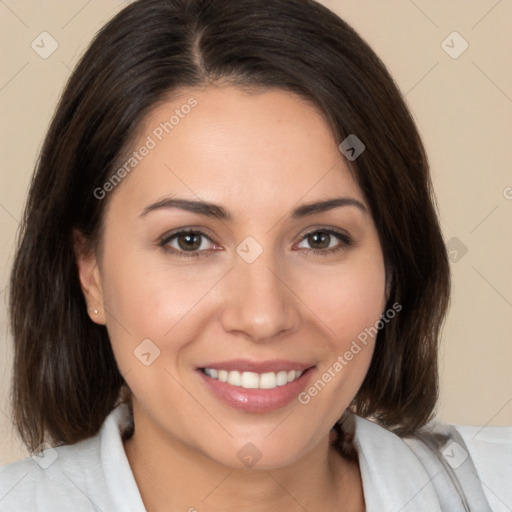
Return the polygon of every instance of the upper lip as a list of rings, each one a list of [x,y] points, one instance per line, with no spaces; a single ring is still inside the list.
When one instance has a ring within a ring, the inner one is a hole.
[[[240,359],[233,360],[209,363],[200,367],[220,370],[246,372],[251,372],[260,373],[296,370],[305,370],[315,365],[287,360],[277,360],[255,361]]]

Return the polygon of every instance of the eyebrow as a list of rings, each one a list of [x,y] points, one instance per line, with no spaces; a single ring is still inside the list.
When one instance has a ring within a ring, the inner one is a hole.
[[[179,209],[222,220],[233,221],[233,215],[221,206],[210,202],[184,199],[170,198],[164,198],[144,208],[140,216],[143,217],[153,211],[163,209]],[[364,204],[355,198],[347,197],[339,197],[326,200],[305,204],[298,207],[293,210],[291,216],[293,219],[297,219],[331,210],[338,207],[353,206],[359,209],[364,213],[367,213],[367,209]]]

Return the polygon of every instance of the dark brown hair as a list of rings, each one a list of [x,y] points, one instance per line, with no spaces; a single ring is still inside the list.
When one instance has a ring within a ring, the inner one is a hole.
[[[449,300],[449,265],[437,218],[425,150],[410,114],[399,91],[380,59],[349,25],[326,8],[310,0],[139,0],[123,9],[97,35],[69,79],[48,132],[29,191],[10,283],[10,316],[15,347],[13,390],[13,416],[22,439],[31,451],[45,439],[55,444],[74,443],[95,434],[118,400],[124,381],[117,368],[106,329],[90,321],[78,278],[72,235],[74,228],[84,233],[94,248],[101,239],[102,218],[108,199],[98,200],[93,192],[111,177],[121,156],[133,141],[139,127],[151,110],[175,90],[224,82],[243,87],[277,88],[295,93],[313,102],[321,110],[340,142],[353,133],[366,145],[366,150],[349,165],[370,206],[380,238],[390,284],[389,306],[398,302],[402,307],[400,314],[380,330],[370,369],[352,405],[352,410],[402,434],[414,432],[432,417],[438,394],[437,351],[439,334]]]

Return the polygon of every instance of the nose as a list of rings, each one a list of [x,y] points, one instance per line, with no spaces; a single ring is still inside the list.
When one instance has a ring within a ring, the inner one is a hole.
[[[229,273],[223,283],[225,299],[223,303],[222,320],[222,325],[225,331],[246,337],[254,341],[262,343],[270,341],[286,332],[290,333],[297,329],[300,321],[299,300],[293,292],[293,283],[287,282],[291,279],[278,267],[271,257],[265,253],[249,264],[237,255],[235,259],[234,267]]]

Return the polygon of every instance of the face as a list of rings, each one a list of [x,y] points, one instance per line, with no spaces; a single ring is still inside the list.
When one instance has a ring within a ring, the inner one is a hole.
[[[386,303],[384,262],[378,235],[363,194],[349,172],[330,129],[318,110],[296,95],[276,90],[250,94],[232,87],[187,90],[154,110],[141,128],[134,150],[138,152],[137,162],[109,192],[101,252],[79,262],[82,285],[91,307],[100,309],[92,320],[106,324],[120,371],[132,391],[136,421],[162,438],[229,467],[242,467],[246,456],[261,457],[257,467],[276,468],[295,462],[328,437],[329,431],[357,393],[371,361],[375,339],[367,335],[363,344],[361,334],[377,323]]]

